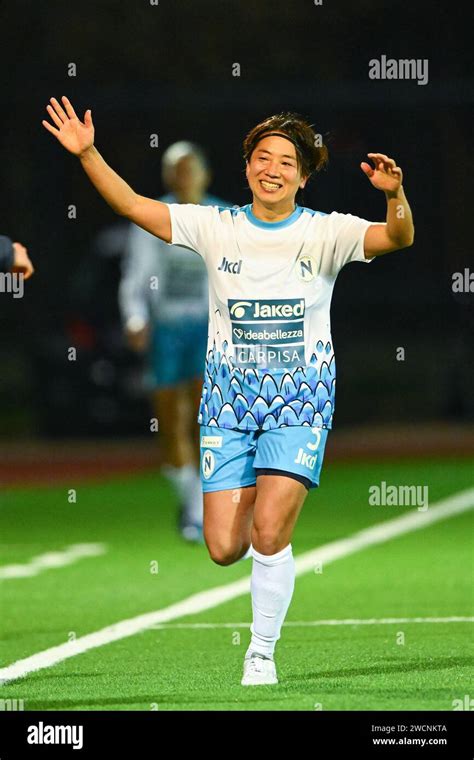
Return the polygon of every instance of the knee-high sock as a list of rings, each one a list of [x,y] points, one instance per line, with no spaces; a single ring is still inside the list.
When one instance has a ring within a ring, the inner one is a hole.
[[[251,585],[253,620],[250,630],[252,635],[248,651],[254,651],[272,658],[276,643],[280,636],[281,628],[293,595],[295,580],[295,566],[291,543],[283,549],[274,555],[262,555],[252,547],[253,562],[252,566]]]

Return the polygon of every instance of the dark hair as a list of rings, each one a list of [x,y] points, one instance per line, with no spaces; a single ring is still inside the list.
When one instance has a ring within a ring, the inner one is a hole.
[[[313,126],[300,114],[292,112],[281,112],[266,119],[251,129],[243,141],[243,156],[246,162],[250,161],[252,154],[260,140],[269,133],[279,133],[288,137],[295,147],[298,165],[301,171],[302,176],[310,178],[313,173],[319,171],[328,164],[328,148],[323,143],[320,135],[314,131]]]

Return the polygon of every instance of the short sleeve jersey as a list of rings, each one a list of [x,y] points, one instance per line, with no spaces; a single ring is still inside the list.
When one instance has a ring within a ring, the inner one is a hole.
[[[336,370],[330,323],[330,303],[337,274],[346,263],[353,261],[370,262],[364,255],[364,236],[367,228],[374,223],[353,215],[336,212],[327,214],[297,205],[290,216],[279,222],[266,222],[255,217],[250,204],[236,208],[170,203],[169,207],[172,227],[171,245],[180,245],[196,251],[206,262],[209,285],[209,333],[202,394],[198,416],[198,424],[242,430],[263,430],[292,425],[331,428],[334,413]]]

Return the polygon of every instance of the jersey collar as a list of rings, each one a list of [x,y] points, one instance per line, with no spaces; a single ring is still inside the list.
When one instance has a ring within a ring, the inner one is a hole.
[[[247,219],[254,225],[263,229],[281,229],[294,223],[298,219],[304,208],[295,203],[295,210],[285,219],[278,222],[267,222],[259,219],[252,213],[252,204],[247,204],[244,209]]]

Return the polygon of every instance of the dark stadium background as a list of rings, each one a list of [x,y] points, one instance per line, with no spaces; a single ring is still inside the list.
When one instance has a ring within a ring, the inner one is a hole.
[[[365,424],[469,423],[473,421],[473,293],[452,294],[452,274],[472,265],[471,121],[473,91],[468,24],[460,23],[456,5],[365,0],[358,2],[260,2],[160,0],[159,4],[102,1],[94,3],[4,2],[0,4],[2,92],[0,142],[1,179],[0,232],[26,244],[37,272],[26,284],[23,300],[1,294],[0,391],[0,433],[5,441],[55,437],[147,436],[148,404],[138,388],[139,363],[123,344],[116,303],[119,257],[101,255],[94,243],[99,230],[121,221],[92,188],[76,158],[67,153],[41,125],[49,97],[67,95],[82,118],[85,108],[92,108],[98,148],[109,164],[141,194],[159,196],[161,150],[177,139],[192,139],[206,147],[216,174],[211,191],[239,205],[249,202],[240,150],[243,136],[260,119],[279,110],[295,110],[307,116],[330,143],[330,168],[315,178],[304,196],[305,205],[325,211],[350,212],[376,221],[385,219],[384,196],[372,188],[358,166],[370,150],[392,155],[404,170],[404,187],[415,216],[415,246],[380,259],[368,267],[352,264],[340,273],[333,298],[332,323],[338,370],[335,424],[337,429]],[[429,59],[429,83],[424,86],[412,81],[370,81],[368,60],[381,57]],[[67,362],[67,346],[78,347],[78,362]],[[67,220],[67,205],[76,204],[78,219]],[[149,148],[149,134],[159,134],[159,149]],[[395,360],[398,346],[406,348],[405,362]],[[66,75],[69,62],[77,64],[77,77]],[[232,77],[232,63],[241,65],[241,77]]]

